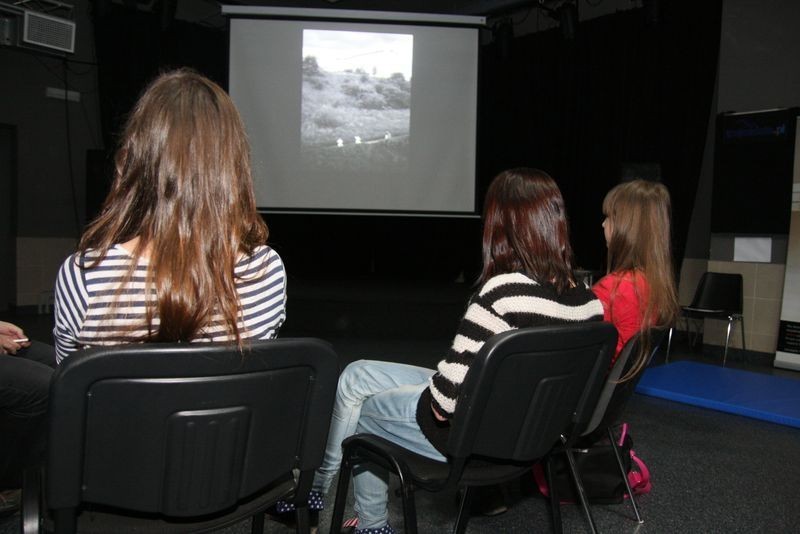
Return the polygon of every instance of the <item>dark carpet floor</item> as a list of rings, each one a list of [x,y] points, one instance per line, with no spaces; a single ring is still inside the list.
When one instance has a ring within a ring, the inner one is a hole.
[[[600,533],[708,533],[797,532],[800,524],[800,430],[784,426],[635,394],[628,406],[625,419],[629,423],[635,450],[652,471],[652,492],[638,498],[645,523],[639,526],[628,503],[592,507]],[[387,291],[340,288],[319,304],[317,291],[290,291],[289,320],[281,336],[313,335],[333,342],[343,364],[362,358],[381,359],[433,366],[444,353],[464,305],[467,289],[438,290],[410,299],[404,289]],[[511,507],[507,513],[494,517],[473,516],[467,532],[550,532],[548,504],[526,480],[506,486]],[[422,492],[416,497],[420,533],[449,532],[456,516],[455,495],[451,493],[433,495]],[[52,315],[0,314],[0,319],[17,321],[32,338],[47,340],[52,326]],[[729,365],[756,372],[774,373],[800,380],[800,373],[776,370],[763,364],[763,358],[729,358]],[[673,347],[673,359],[689,359],[715,363],[719,361],[711,349],[692,349],[679,339]],[[588,532],[588,526],[578,506],[566,505],[562,507],[565,532]],[[0,519],[0,534],[19,534],[19,514]],[[391,523],[402,530],[402,514],[399,499],[391,500]],[[293,532],[281,524],[267,521],[265,533]],[[235,534],[250,532],[246,521],[220,532]],[[320,532],[328,532],[330,510],[322,512]],[[665,359],[662,353],[653,363],[658,366]]]

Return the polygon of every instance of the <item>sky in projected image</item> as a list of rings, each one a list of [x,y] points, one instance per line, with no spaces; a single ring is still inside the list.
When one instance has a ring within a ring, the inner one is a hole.
[[[302,80],[301,161],[305,168],[344,172],[371,173],[383,170],[402,170],[408,165],[413,54],[413,35],[388,33],[303,29]]]
[[[303,33],[303,57],[314,56],[321,68],[329,72],[344,72],[348,70],[360,69],[372,75],[385,78],[394,73],[402,73],[406,80],[410,80],[412,75],[413,36],[408,34],[319,30],[305,29]]]

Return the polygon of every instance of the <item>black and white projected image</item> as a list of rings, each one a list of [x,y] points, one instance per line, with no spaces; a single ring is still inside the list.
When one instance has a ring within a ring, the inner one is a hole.
[[[409,34],[303,29],[301,158],[306,168],[357,172],[402,169],[408,165],[413,51],[413,36]]]

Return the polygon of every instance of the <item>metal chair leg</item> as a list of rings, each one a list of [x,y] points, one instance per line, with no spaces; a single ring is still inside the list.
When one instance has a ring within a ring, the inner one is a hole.
[[[728,321],[725,344],[723,358],[723,367],[727,366],[726,365],[726,361],[729,344],[730,337],[732,326],[733,321],[733,317],[728,317]]]
[[[341,530],[344,513],[352,472],[353,465],[349,457],[349,451],[346,451],[341,465],[334,506],[331,522],[330,532],[338,534]]]
[[[743,314],[738,316],[738,319],[740,323],[741,332],[742,344],[742,350],[746,352],[745,339],[745,334],[744,319]]]
[[[466,531],[466,527],[470,517],[469,505],[472,499],[471,500],[472,493],[469,486],[465,486],[460,500],[458,514],[453,531],[456,534],[462,534]]]
[[[42,474],[40,468],[26,468],[23,473],[22,505],[20,514],[22,534],[39,534],[43,531],[44,519],[42,516],[45,512],[42,505],[42,499],[43,491],[41,486],[42,482]]]
[[[672,338],[674,329],[674,327],[670,327],[668,334],[668,342],[666,354],[665,359],[665,363],[669,363],[669,357],[671,349]]]
[[[590,532],[593,534],[597,534],[597,530],[589,505],[583,484],[575,462],[572,450],[568,446],[565,451],[572,476],[578,491],[579,499],[590,526]]]
[[[412,483],[407,478],[406,473],[399,468],[396,473],[400,479],[403,510],[405,531],[408,534],[418,534],[417,518],[415,503],[414,489]],[[464,528],[467,526],[464,523]]]
[[[296,534],[308,534],[310,531],[310,522],[309,511],[307,506],[303,506],[301,507],[297,507],[295,511],[296,527]],[[258,531],[259,533],[263,532],[263,520],[262,522],[262,530]]]
[[[546,480],[549,488],[550,498],[551,517],[553,522],[553,530],[554,534],[563,534],[563,525],[560,510],[560,504],[556,488],[554,483],[552,469],[552,457],[548,455],[543,461]]]
[[[695,319],[690,319],[689,317],[685,317],[685,321],[687,336],[690,346],[693,350],[696,345],[699,334],[700,329]],[[692,324],[696,326],[694,334],[692,331]]]
[[[639,511],[637,503],[628,479],[627,473],[625,471],[619,449],[615,440],[611,425],[607,429],[608,436],[619,468],[620,474],[622,477],[623,481],[637,520],[640,524],[644,523]]]
[[[264,512],[260,512],[251,517],[251,534],[262,534],[264,529]]]

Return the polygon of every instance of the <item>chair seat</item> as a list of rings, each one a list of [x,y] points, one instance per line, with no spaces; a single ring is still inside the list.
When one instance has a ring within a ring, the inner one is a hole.
[[[377,436],[366,434],[361,434],[348,439],[358,442],[361,447],[360,452],[365,452],[364,446],[368,450],[381,449],[381,453],[369,455],[369,461],[381,464],[384,468],[392,470],[393,466],[387,458],[390,457],[405,466],[405,471],[410,474],[414,483],[422,488],[428,488],[441,486],[449,476],[452,467],[449,463],[437,461],[415,453]],[[513,463],[495,461],[489,458],[473,457],[468,460],[464,467],[460,485],[465,486],[478,486],[491,485],[513,479],[531,468],[531,463]]]
[[[682,308],[684,312],[696,313],[701,314],[723,314],[727,315],[729,313],[725,310],[721,309],[716,309],[700,308],[687,306]]]

